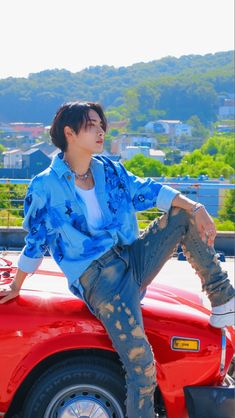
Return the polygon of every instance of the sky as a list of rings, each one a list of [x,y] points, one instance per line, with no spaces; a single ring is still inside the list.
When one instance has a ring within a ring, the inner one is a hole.
[[[0,5],[0,51],[1,55],[0,70],[0,78],[13,77],[27,77],[29,73],[33,73],[49,69],[66,69],[72,72],[76,72],[90,66],[107,65],[118,67],[131,65],[138,62],[147,62],[169,56],[179,57],[183,55],[194,54],[202,55],[234,49],[234,0],[228,0],[1,0]]]

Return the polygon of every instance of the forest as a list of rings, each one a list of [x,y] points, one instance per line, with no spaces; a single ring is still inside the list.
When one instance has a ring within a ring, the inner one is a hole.
[[[98,101],[103,105],[107,113],[109,120],[128,120],[128,128],[136,131],[148,121],[160,118],[187,120],[195,114],[206,127],[216,120],[217,112],[221,97],[234,91],[233,51],[203,55],[187,55],[179,58],[167,57],[147,63],[138,63],[127,67],[99,66],[89,67],[76,73],[65,70],[47,70],[37,73],[29,74],[28,78],[15,78],[11,77],[0,80],[0,122],[6,123],[19,121],[26,122],[40,122],[46,125],[50,124],[56,109],[64,102],[74,100],[81,100]]]

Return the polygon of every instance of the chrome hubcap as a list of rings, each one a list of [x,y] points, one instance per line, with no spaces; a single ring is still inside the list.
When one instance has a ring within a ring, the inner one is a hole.
[[[82,418],[107,418],[111,417],[107,410],[99,401],[89,397],[87,400],[77,398],[69,404],[65,406],[59,415],[59,418],[69,418],[73,417]]]
[[[94,385],[77,385],[65,388],[56,394],[56,396],[52,399],[45,412],[44,418],[125,418],[118,402],[109,391]]]

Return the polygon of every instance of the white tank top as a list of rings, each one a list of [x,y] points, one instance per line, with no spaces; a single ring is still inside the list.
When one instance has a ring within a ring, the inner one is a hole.
[[[79,188],[81,187],[75,186],[78,193],[86,206],[87,212],[87,220],[88,226],[90,226],[95,229],[99,229],[101,226],[103,222],[102,214],[98,200],[95,192],[95,188],[93,187],[94,188],[87,190]]]

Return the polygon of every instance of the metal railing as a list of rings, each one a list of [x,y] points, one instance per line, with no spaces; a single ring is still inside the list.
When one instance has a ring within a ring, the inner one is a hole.
[[[163,182],[160,181],[162,184],[170,186],[179,191],[186,196],[191,199],[197,202],[204,204],[207,210],[213,218],[218,218],[219,214],[219,211],[223,208],[225,195],[228,190],[235,190],[235,185],[230,183],[220,182],[216,181],[210,182],[180,182],[176,180],[175,181]],[[153,219],[159,211],[154,209],[149,209],[151,210],[139,212],[138,217],[140,222],[147,225],[149,221],[146,216]]]
[[[161,179],[155,179],[163,184],[170,186],[180,191],[185,195],[195,201],[199,201],[206,206],[209,213],[214,217],[218,217],[218,212],[223,206],[225,194],[227,190],[234,190],[235,185],[230,183],[214,181],[200,182],[195,181],[187,182],[182,182],[172,178],[169,182],[161,181]],[[23,219],[23,204],[26,191],[30,180],[26,179],[0,179],[0,226],[3,227],[21,226]],[[158,215],[159,211],[156,209],[151,209],[147,211],[138,212],[138,220],[141,228],[145,227]]]

